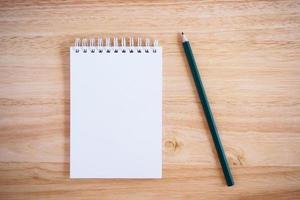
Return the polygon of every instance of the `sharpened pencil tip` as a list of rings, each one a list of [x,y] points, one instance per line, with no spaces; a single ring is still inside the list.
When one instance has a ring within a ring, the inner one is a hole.
[[[182,41],[183,43],[188,41],[188,40],[184,33],[182,32],[181,31],[181,35]]]

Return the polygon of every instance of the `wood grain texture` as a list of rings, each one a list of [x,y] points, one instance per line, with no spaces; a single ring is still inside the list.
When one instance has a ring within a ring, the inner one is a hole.
[[[39,1],[23,1],[0,1],[0,199],[300,199],[300,22],[300,2],[296,0],[276,1],[133,1],[57,1],[53,0]],[[163,139],[163,180],[69,180],[69,173],[69,47],[76,37],[95,37],[100,34],[105,35],[110,33],[118,35],[135,33],[159,39],[164,51],[163,58]],[[183,52],[178,36],[179,31],[184,31],[190,39],[225,148],[236,184],[233,188],[226,187],[206,123]]]

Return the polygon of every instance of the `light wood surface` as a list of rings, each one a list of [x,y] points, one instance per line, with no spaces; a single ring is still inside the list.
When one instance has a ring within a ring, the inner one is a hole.
[[[180,199],[300,199],[300,2],[295,0],[277,1],[121,1],[24,1],[7,1],[0,2],[0,199]],[[100,34],[105,35],[110,33],[118,35],[135,33],[159,39],[164,51],[163,58],[163,180],[69,180],[69,173],[69,47],[76,37],[96,37]],[[179,31],[184,31],[190,39],[201,73],[236,183],[234,187],[226,187],[210,135],[178,37]]]

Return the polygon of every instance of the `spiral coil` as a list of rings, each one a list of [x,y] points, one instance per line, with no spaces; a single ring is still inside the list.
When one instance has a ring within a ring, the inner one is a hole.
[[[128,43],[125,36],[120,37],[120,46],[119,43],[119,38],[117,37],[113,37],[113,42],[111,45],[111,38],[108,36],[104,39],[101,37],[98,38],[97,41],[93,38],[88,39],[84,38],[85,39],[76,38],[75,41],[74,48],[76,53],[81,53],[79,52],[88,53],[86,52],[97,53],[95,52],[101,53],[105,52],[106,53],[112,53],[110,52],[117,53],[127,53],[125,52],[134,53],[134,52],[141,53],[151,53],[149,52],[156,53],[157,51],[157,47],[159,46],[158,42],[159,41],[155,39],[151,45],[151,39],[147,38],[143,41],[142,37],[137,37],[137,42],[135,45],[135,39],[132,35],[128,39]]]

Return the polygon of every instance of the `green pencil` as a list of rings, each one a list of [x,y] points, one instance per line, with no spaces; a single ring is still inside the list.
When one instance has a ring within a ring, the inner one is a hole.
[[[215,146],[219,159],[220,163],[222,167],[224,176],[225,176],[226,182],[228,186],[232,186],[234,185],[234,181],[229,167],[223,147],[221,142],[215,122],[209,104],[204,88],[203,84],[201,80],[199,72],[193,55],[191,47],[187,38],[184,34],[183,31],[181,35],[182,37],[182,41],[184,50],[191,70],[193,77],[198,93],[207,121]]]

